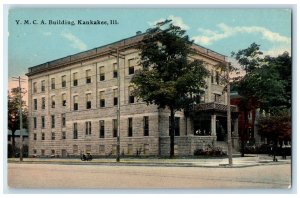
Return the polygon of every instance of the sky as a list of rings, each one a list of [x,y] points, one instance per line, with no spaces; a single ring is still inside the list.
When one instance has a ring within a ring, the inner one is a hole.
[[[224,55],[230,57],[231,53],[248,47],[251,43],[255,42],[261,46],[261,50],[266,54],[277,55],[285,51],[291,52],[291,10],[282,8],[274,9],[261,8],[249,9],[231,9],[227,8],[209,9],[203,9],[199,8],[191,9],[185,8],[169,9],[155,8],[156,9],[129,8],[125,9],[121,8],[110,9],[96,8],[10,8],[8,14],[8,78],[10,83],[12,76],[24,76],[28,72],[28,68],[37,65],[53,60],[77,53],[107,44],[135,35],[138,30],[144,32],[158,22],[167,19],[171,19],[175,25],[177,25],[186,30],[186,33],[195,43]],[[118,24],[98,25],[86,25],[78,24],[78,20],[86,21],[93,20],[105,21],[116,20]],[[59,20],[67,22],[74,21],[76,25],[56,25],[50,24],[49,20],[55,21]],[[25,24],[25,20],[29,20],[29,24]],[[14,86],[11,82],[9,85]]]
[[[229,57],[229,61],[234,61],[230,58],[231,52],[237,52],[238,50],[247,48],[250,44],[254,42],[260,45],[262,51],[266,54],[275,56],[284,52],[284,51],[291,52],[292,10],[281,8],[274,9],[266,8],[245,9],[237,8],[233,9],[225,8],[118,8],[111,9],[105,8],[15,8],[11,7],[8,12],[8,89],[18,86],[18,82],[12,81],[12,77],[20,76],[25,79],[28,68],[34,66],[50,61],[104,45],[135,35],[137,31],[145,32],[149,28],[153,27],[156,23],[170,18],[174,24],[185,30],[187,35],[197,44]],[[78,22],[78,20],[85,21],[107,21],[107,24],[89,25]],[[66,24],[52,24],[58,20]],[[25,81],[22,85],[26,90],[28,85]],[[110,24],[111,20],[116,21],[116,24]],[[71,25],[72,21],[76,25]],[[27,95],[23,97],[26,99]]]

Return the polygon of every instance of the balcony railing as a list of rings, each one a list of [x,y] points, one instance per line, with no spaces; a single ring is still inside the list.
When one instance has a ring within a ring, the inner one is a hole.
[[[194,105],[194,111],[215,111],[226,112],[227,110],[227,105],[223,104],[215,103],[216,102],[212,102],[210,103],[206,103],[198,104]],[[238,112],[237,106],[231,105],[230,104],[231,112]]]

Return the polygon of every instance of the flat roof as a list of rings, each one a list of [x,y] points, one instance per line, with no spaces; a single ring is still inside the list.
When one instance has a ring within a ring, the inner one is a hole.
[[[69,65],[73,63],[80,62],[84,60],[87,60],[95,58],[104,55],[106,55],[113,52],[115,48],[120,47],[124,49],[127,49],[138,45],[138,44],[143,38],[146,33],[141,33],[112,43],[88,50],[71,55],[57,59],[44,63],[34,66],[28,68],[28,73],[25,75],[30,76],[31,76],[50,69],[59,68],[59,67]],[[212,50],[206,48],[196,44],[193,44],[192,48],[207,56],[221,61],[225,61],[225,56]]]

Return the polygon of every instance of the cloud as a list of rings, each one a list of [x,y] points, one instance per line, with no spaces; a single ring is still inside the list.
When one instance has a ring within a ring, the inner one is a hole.
[[[223,23],[216,25],[219,29],[219,31],[215,31],[208,29],[199,28],[198,30],[201,34],[201,35],[193,37],[192,39],[197,43],[205,45],[210,45],[215,42],[224,39],[234,36],[237,34],[241,34],[245,33],[252,34],[260,34],[262,38],[271,42],[273,42],[285,44],[290,44],[291,42],[291,38],[289,37],[283,36],[278,33],[270,31],[269,29],[263,27],[257,26],[241,26],[231,27]]]
[[[291,46],[289,45],[284,45],[276,47],[275,47],[268,50],[263,51],[263,54],[266,55],[275,56],[275,57],[284,53],[284,52],[288,52],[291,56]]]
[[[191,29],[190,28],[187,24],[186,25],[183,21],[181,17],[173,16],[175,15],[171,15],[166,18],[166,19],[162,18],[161,18],[157,20],[152,22],[148,22],[149,25],[151,26],[155,26],[158,22],[162,22],[166,20],[167,18],[168,19],[172,20],[172,23],[176,26],[178,26],[185,30]]]
[[[87,50],[87,48],[86,44],[77,37],[71,33],[65,33],[65,32],[61,34],[62,36],[71,42],[71,46],[76,49],[78,49],[82,51]]]

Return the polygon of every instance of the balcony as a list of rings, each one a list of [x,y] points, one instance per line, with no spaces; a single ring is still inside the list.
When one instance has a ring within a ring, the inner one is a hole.
[[[227,112],[227,105],[213,102],[209,103],[205,103],[199,104],[195,104],[193,108],[194,111],[210,111],[223,112]],[[233,105],[229,106],[231,107],[231,112],[238,112],[238,110],[237,106]]]

